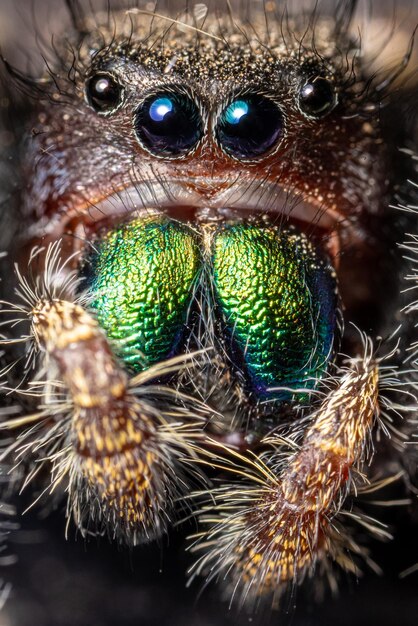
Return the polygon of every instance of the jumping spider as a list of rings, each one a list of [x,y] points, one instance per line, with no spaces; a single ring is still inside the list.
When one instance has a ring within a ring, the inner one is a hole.
[[[25,137],[18,148],[22,185],[5,202],[7,256],[2,259],[3,322],[4,465],[14,492],[32,487],[40,499],[66,499],[68,523],[74,523],[83,535],[94,532],[133,545],[158,538],[185,516],[197,519],[190,550],[196,557],[189,576],[219,580],[228,595],[256,605],[264,595],[274,602],[282,592],[315,575],[336,586],[335,566],[358,573],[362,558],[373,564],[367,548],[357,538],[355,525],[387,539],[388,531],[361,511],[361,495],[403,479],[412,493],[416,463],[410,443],[416,435],[417,379],[416,308],[407,285],[416,284],[416,214],[413,99],[407,78],[412,42],[399,65],[384,71],[366,57],[353,25],[356,2],[340,2],[332,19],[317,12],[288,14],[279,2],[254,3],[245,12],[217,11],[199,4],[180,13],[140,7],[95,13],[67,0],[74,30],[55,49],[55,61],[40,80],[25,76],[4,59],[5,71],[19,91],[33,96]]]

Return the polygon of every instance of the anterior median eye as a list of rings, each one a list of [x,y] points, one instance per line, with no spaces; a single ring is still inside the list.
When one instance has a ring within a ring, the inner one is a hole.
[[[191,297],[191,293],[200,265],[199,249],[192,232],[187,226],[159,217],[148,217],[120,226],[95,244],[95,251],[87,260],[89,290],[92,298],[92,307],[96,310],[98,321],[110,339],[114,340],[124,361],[137,371],[167,357],[175,348],[182,331]]]
[[[253,225],[238,224],[223,227],[215,237],[213,257],[214,281],[218,303],[233,344],[241,354],[243,368],[247,371],[253,387],[258,397],[268,396],[280,399],[290,399],[293,395],[292,390],[308,389],[313,388],[320,377],[324,374],[332,348],[336,325],[337,305],[336,285],[332,271],[326,262],[322,260],[304,235],[274,227],[263,228]]]
[[[135,123],[135,129],[138,139],[144,147],[157,156],[178,156],[186,153],[195,147],[203,135],[203,122],[196,102],[185,93],[168,91],[150,96],[145,100],[136,112]]]
[[[235,158],[250,159],[257,157],[269,151],[281,138],[283,131],[283,116],[277,104],[269,98],[256,94],[248,94],[236,98],[224,109],[219,118],[216,129],[216,137],[223,150]]]

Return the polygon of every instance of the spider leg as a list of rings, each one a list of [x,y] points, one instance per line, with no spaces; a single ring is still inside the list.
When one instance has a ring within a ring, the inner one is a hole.
[[[370,356],[352,361],[338,384],[312,416],[303,441],[298,448],[284,457],[277,439],[276,450],[262,457],[249,457],[223,449],[219,458],[208,462],[242,476],[242,482],[217,489],[211,493],[212,501],[200,511],[201,523],[209,524],[209,528],[198,535],[193,550],[204,550],[204,554],[192,568],[192,576],[203,573],[210,579],[222,575],[231,581],[233,592],[242,591],[242,598],[258,596],[265,592],[279,593],[289,584],[299,583],[307,572],[313,573],[315,563],[329,556],[348,569],[354,569],[354,565],[344,552],[355,544],[338,535],[333,520],[353,485],[355,472],[360,470],[365,459],[372,427],[378,414],[378,366]]]
[[[68,480],[68,509],[81,529],[86,521],[112,529],[112,534],[120,533],[133,544],[159,535],[166,530],[173,501],[188,488],[186,466],[194,454],[194,444],[199,432],[196,422],[175,421],[175,409],[164,412],[151,392],[139,394],[126,373],[119,365],[105,335],[94,318],[79,304],[60,299],[41,299],[31,309],[31,336],[49,364],[48,381],[55,374],[64,390],[68,390],[66,437],[55,454],[49,454],[52,465],[51,474],[58,483],[65,476]],[[57,421],[53,406],[45,411]],[[188,412],[179,410],[177,416],[185,417]],[[36,448],[36,440],[32,445],[32,453]]]

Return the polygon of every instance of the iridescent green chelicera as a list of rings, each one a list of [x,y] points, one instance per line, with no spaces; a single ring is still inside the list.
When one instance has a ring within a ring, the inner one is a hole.
[[[92,306],[96,311],[98,320],[110,339],[116,342],[119,355],[136,372],[167,357],[174,349],[183,329],[195,282],[200,266],[199,246],[191,229],[175,221],[158,216],[150,216],[122,225],[106,235],[95,244],[96,251],[88,261]]]
[[[257,398],[290,399],[298,398],[304,400],[309,389],[314,388],[326,369],[334,340],[338,302],[334,272],[304,235],[290,229],[246,223],[226,224],[208,229],[197,225],[193,228],[160,215],[154,215],[124,224],[106,234],[96,242],[95,251],[87,261],[90,291],[99,322],[116,346],[119,354],[134,371],[139,371],[181,350],[179,339],[182,335],[187,346],[187,332],[197,333],[196,328],[186,331],[187,314],[193,303],[195,290],[208,302],[212,301],[212,295],[204,292],[210,289],[215,297],[213,309],[210,313],[217,322],[215,326],[223,336],[222,343],[235,365],[247,378],[250,390]]]
[[[324,372],[332,347],[336,321],[337,306],[335,281],[329,265],[321,260],[313,247],[304,235],[274,227],[259,227],[248,223],[223,226],[214,236],[213,261],[214,284],[220,311],[232,343],[231,349],[240,355],[243,368],[247,370],[252,385],[258,396],[271,395],[281,399],[288,399],[294,396],[296,390],[313,388]]]

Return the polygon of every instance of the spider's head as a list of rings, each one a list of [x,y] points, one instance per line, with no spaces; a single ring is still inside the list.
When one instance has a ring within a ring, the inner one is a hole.
[[[239,489],[213,491],[220,522],[202,540],[209,552],[197,569],[236,569],[243,580],[264,576],[266,586],[294,579],[324,553],[350,568],[343,551],[356,545],[335,537],[329,523],[337,513],[363,466],[379,407],[380,371],[370,348],[375,338],[393,329],[393,313],[400,310],[397,242],[401,239],[388,208],[397,191],[396,183],[403,158],[387,147],[387,136],[394,133],[382,107],[391,76],[377,84],[349,32],[349,15],[335,21],[319,18],[287,20],[254,13],[250,24],[231,19],[180,20],[139,11],[115,14],[116,33],[107,21],[81,25],[78,37],[64,51],[48,77],[36,85],[41,97],[31,140],[26,144],[25,167],[28,183],[22,198],[22,216],[28,224],[19,256],[34,258],[33,247],[41,242],[48,254],[37,251],[39,275],[34,289],[20,276],[30,311],[33,343],[51,357],[44,365],[48,382],[58,379],[56,395],[64,394],[69,407],[61,429],[62,409],[43,408],[53,425],[43,440],[50,444],[56,431],[67,457],[51,453],[53,482],[69,476],[70,507],[80,527],[87,514],[137,540],[164,531],[175,485],[189,485],[177,468],[212,464],[232,473]],[[58,291],[54,285],[56,269],[76,272],[77,282],[67,276]],[[39,451],[28,430],[28,450]],[[54,396],[47,385],[42,397]]]
[[[209,19],[202,28],[133,12],[116,20],[121,32],[109,38],[106,26],[81,38],[69,72],[57,72],[36,127],[26,166],[35,170],[25,207],[32,221],[30,237],[52,241],[63,236],[70,251],[82,249],[81,271],[98,317],[110,338],[122,345],[121,353],[129,367],[139,369],[182,351],[216,348],[220,358],[209,357],[214,364],[211,375],[204,366],[205,388],[212,389],[219,379],[238,378],[238,389],[251,387],[259,399],[266,389],[282,387],[311,388],[325,371],[339,340],[338,308],[342,302],[348,320],[378,331],[384,322],[379,292],[387,299],[392,288],[385,269],[390,266],[391,233],[383,236],[390,185],[378,104],[373,102],[358,50],[339,23],[285,23],[273,36],[255,21],[252,26]],[[195,387],[204,388],[201,377]]]

